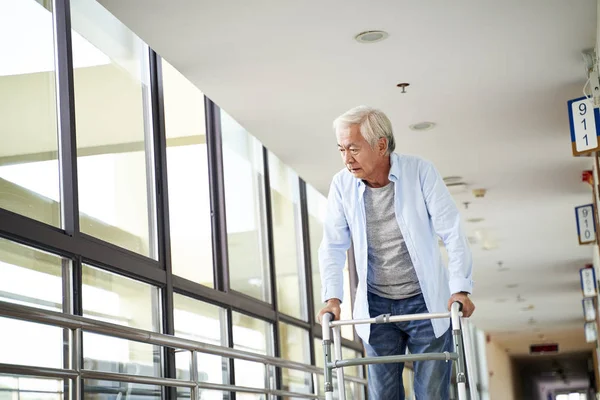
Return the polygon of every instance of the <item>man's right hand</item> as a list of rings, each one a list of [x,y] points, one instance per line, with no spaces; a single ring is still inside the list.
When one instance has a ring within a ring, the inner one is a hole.
[[[318,319],[319,323],[322,323],[322,318],[324,314],[328,313],[332,313],[334,316],[334,320],[340,320],[341,308],[340,306],[341,302],[338,298],[334,298],[328,300],[325,307],[321,310],[318,316]]]

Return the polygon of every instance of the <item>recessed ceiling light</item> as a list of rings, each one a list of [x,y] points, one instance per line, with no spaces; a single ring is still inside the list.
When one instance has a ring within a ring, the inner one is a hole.
[[[435,123],[426,121],[422,122],[421,122],[413,124],[409,126],[410,129],[416,131],[427,131],[432,129],[435,127]]]
[[[447,177],[443,177],[443,181],[447,184],[460,183],[463,179],[463,177],[459,176],[445,176]]]
[[[369,31],[362,32],[355,36],[355,40],[356,40],[360,43],[375,43],[385,39],[390,35],[386,32],[377,30]]]
[[[513,289],[518,287],[520,285],[516,284],[509,284],[505,286],[509,289]]]
[[[482,222],[486,219],[477,217],[475,218],[471,218],[467,219],[467,222],[472,223],[477,223]]]

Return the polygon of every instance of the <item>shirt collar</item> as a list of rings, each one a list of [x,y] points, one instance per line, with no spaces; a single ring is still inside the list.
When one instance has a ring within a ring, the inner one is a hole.
[[[388,175],[388,179],[393,182],[397,182],[399,178],[400,174],[400,158],[398,154],[392,153],[390,156],[390,171]],[[358,187],[364,189],[365,185],[362,179],[356,179]]]

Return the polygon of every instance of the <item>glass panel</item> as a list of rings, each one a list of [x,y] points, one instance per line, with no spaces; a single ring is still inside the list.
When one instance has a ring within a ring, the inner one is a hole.
[[[11,400],[15,399],[22,400],[63,400],[64,392],[64,381],[60,380],[44,378],[16,376],[6,376],[0,376],[0,400]]]
[[[0,151],[0,207],[54,226],[60,226],[60,194],[57,131],[52,1],[44,2],[45,6],[34,0],[5,0],[0,5],[0,52],[2,59],[0,67],[0,97],[0,136],[2,140]],[[73,37],[73,48],[87,47]]]
[[[206,286],[213,287],[213,272],[211,222],[211,212],[208,173],[208,167],[203,94],[188,80],[164,60],[162,60],[166,135],[167,139],[168,187],[171,252],[173,273]]]
[[[271,302],[268,261],[265,236],[264,179],[262,149],[262,145],[225,112],[221,110],[221,117],[223,150],[228,242],[228,252],[231,284],[231,288],[238,291],[264,301]]]
[[[72,29],[91,45],[88,50],[73,47],[77,145],[79,188],[80,223],[82,232],[146,256],[156,258],[153,173],[151,122],[149,118],[149,91],[148,48],[138,37],[94,0],[71,0]]]
[[[53,311],[62,311],[62,265],[65,261],[60,257],[47,253],[0,238],[0,300],[12,303],[25,305]],[[63,364],[62,352],[63,330],[60,328],[7,318],[0,318],[0,362],[4,363],[61,368]],[[14,389],[19,389],[19,382],[29,385],[30,381],[22,381],[16,378]]]
[[[113,400],[128,399],[161,400],[162,387],[158,386],[139,384],[124,382],[119,382],[100,380],[84,380],[84,399],[95,400]],[[181,393],[182,398],[190,399],[190,389],[178,388]]]
[[[234,348],[237,349],[265,355],[273,356],[273,332],[271,324],[263,320],[239,313],[233,311],[232,315]],[[263,364],[241,360],[235,360],[235,385],[259,388],[264,388],[266,379],[265,374],[265,368]],[[269,371],[270,379],[274,379],[274,375]]]
[[[281,343],[281,358],[310,365],[309,334],[307,330],[289,324],[279,323]],[[312,393],[312,374],[292,369],[282,369],[282,390],[300,393]]]
[[[0,300],[55,311],[62,311],[62,284],[63,258],[0,238],[0,296]]]
[[[227,327],[226,310],[179,294],[174,294],[174,314],[175,336],[210,344],[227,347]],[[197,353],[198,378],[200,382],[221,383],[225,384],[229,382],[228,376],[229,372],[229,359],[209,354]],[[182,379],[190,379],[190,362],[191,352],[182,350],[176,352],[177,378]]]
[[[199,391],[199,400],[230,400],[231,396],[230,392],[219,391],[215,390],[201,389]],[[178,398],[185,398],[189,399],[189,396],[183,397],[178,392]],[[241,398],[238,395],[237,399]]]
[[[274,249],[275,255],[275,266],[277,274],[277,285],[278,307],[281,312],[298,318],[306,320],[307,316],[306,294],[303,271],[300,212],[299,205],[299,179],[293,170],[284,164],[274,155],[269,152],[269,167]]]
[[[350,359],[361,358],[362,356],[360,353],[352,349],[344,347],[342,347],[342,355],[344,359]],[[348,367],[344,368],[344,372],[348,375],[350,376],[361,377],[360,370],[361,367],[357,366],[351,366],[353,367]]]
[[[236,399],[243,400],[266,400],[266,396],[265,394],[261,394],[245,393],[237,392],[236,395]]]
[[[158,289],[150,285],[84,264],[82,273],[83,279],[82,299],[83,309],[83,316],[120,325],[152,331],[159,331],[160,321],[160,315],[158,307]],[[83,337],[84,363],[86,367],[91,369],[115,372],[124,372],[132,374],[161,376],[161,348],[144,343],[125,340],[84,332]]]
[[[24,365],[30,365],[53,368],[63,368],[63,329],[56,327],[23,321],[0,317],[0,325],[2,328],[0,331],[0,363]]]
[[[313,292],[313,298],[315,306],[315,312],[318,313],[324,305],[322,301],[321,294],[322,289],[318,256],[318,250],[323,237],[323,227],[326,213],[327,201],[326,197],[307,184],[307,197],[309,232],[311,256]],[[341,319],[352,319],[352,313],[350,289],[350,278],[347,261],[343,270],[344,290],[344,294],[345,298],[341,306]],[[341,328],[342,336],[350,340],[354,340],[354,329],[351,325],[346,325]]]

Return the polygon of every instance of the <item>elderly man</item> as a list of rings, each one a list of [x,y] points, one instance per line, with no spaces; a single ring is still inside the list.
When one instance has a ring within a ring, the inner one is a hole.
[[[322,297],[326,305],[319,314],[319,321],[324,313],[331,312],[338,320],[343,296],[343,271],[347,251],[353,241],[358,281],[353,318],[366,318],[386,314],[396,315],[445,312],[455,300],[463,303],[463,316],[469,317],[476,308],[469,298],[472,288],[472,258],[458,210],[437,170],[431,163],[420,158],[394,153],[395,143],[391,123],[384,113],[372,108],[361,106],[350,110],[335,120],[334,125],[338,146],[345,168],[334,176],[329,192],[327,213],[319,256],[322,281]],[[452,351],[452,337],[448,319],[387,324],[360,325],[356,328],[369,356],[404,355],[407,348],[412,353]],[[449,398],[451,364],[444,361],[423,361],[414,363],[416,399],[444,400]],[[404,399],[403,364],[369,365],[369,398],[375,400],[389,400]],[[443,266],[437,236],[443,240],[449,256],[448,267]]]

